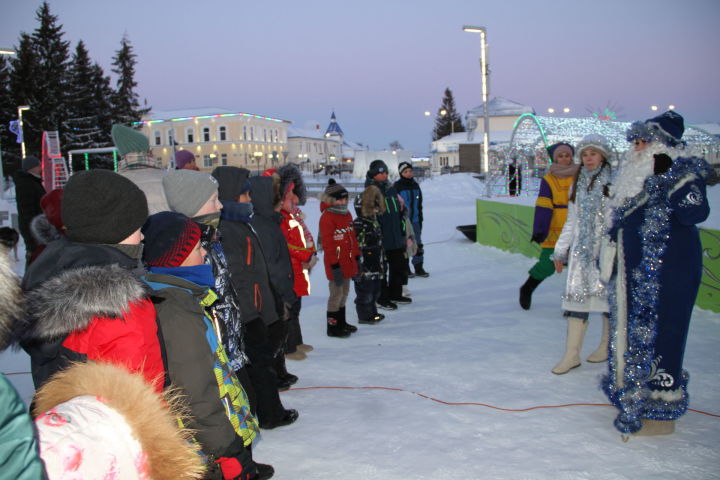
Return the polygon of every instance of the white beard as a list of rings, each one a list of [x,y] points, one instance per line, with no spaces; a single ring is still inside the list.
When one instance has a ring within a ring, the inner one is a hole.
[[[610,207],[616,207],[621,206],[626,199],[634,197],[643,190],[645,180],[654,173],[654,155],[664,153],[668,155],[673,159],[677,158],[680,152],[661,143],[657,142],[653,142],[642,151],[629,150],[621,161],[619,166],[619,170],[615,176],[615,180],[611,188]]]

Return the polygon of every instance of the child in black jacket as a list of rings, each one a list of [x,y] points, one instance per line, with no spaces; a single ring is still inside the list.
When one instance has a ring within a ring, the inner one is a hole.
[[[376,216],[385,212],[385,207],[382,194],[377,187],[370,185],[365,190],[362,195],[357,197],[355,205],[356,211],[356,217],[354,221],[354,227],[361,252],[359,273],[354,279],[356,297],[355,301],[359,324],[374,324],[380,322],[385,316],[378,313],[376,303],[379,299],[383,275],[383,263],[382,230]]]

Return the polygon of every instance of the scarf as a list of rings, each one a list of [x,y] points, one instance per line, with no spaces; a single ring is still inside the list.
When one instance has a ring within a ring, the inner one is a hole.
[[[239,221],[245,223],[249,223],[254,215],[254,211],[252,203],[248,202],[236,202],[222,201],[223,209],[221,212],[221,220]]]
[[[179,267],[150,267],[149,269],[152,273],[169,275],[181,278],[200,286],[210,288],[214,288],[215,284],[215,279],[212,270],[212,266],[208,264],[200,264],[202,265]]]
[[[563,178],[574,177],[577,173],[580,166],[581,165],[572,163],[568,165],[561,165],[553,162],[550,166],[549,173],[554,176],[558,178]]]
[[[207,214],[194,217],[191,219],[202,225],[207,225],[215,228],[216,229],[218,228],[220,220],[221,212],[217,212],[215,213]]]
[[[327,210],[333,213],[344,215],[348,213],[348,204],[339,204],[328,207]]]

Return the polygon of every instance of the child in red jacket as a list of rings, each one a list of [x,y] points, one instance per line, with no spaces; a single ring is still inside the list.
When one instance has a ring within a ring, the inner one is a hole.
[[[350,280],[358,274],[359,269],[358,265],[360,253],[354,229],[352,216],[348,211],[348,191],[341,185],[330,178],[328,186],[321,196],[320,238],[322,247],[324,251],[324,263],[330,291],[327,310],[327,336],[345,338],[358,329],[347,323],[345,303],[349,292]]]

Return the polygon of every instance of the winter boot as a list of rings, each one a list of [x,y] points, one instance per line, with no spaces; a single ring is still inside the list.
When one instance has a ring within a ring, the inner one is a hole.
[[[588,356],[586,360],[591,363],[600,363],[606,361],[608,358],[608,334],[609,330],[608,319],[607,313],[602,315],[603,320],[603,324],[600,344],[596,350]]]
[[[538,280],[531,276],[529,276],[525,283],[521,286],[520,290],[519,301],[521,307],[525,310],[529,310],[531,306],[532,294],[537,287],[541,282],[541,280]]]
[[[579,355],[587,327],[588,322],[582,319],[574,317],[568,317],[568,323],[566,347],[566,351],[561,361],[552,369],[552,373],[560,375],[566,373],[572,369],[581,365],[581,361]]]
[[[294,352],[285,354],[285,358],[287,359],[299,361],[307,358],[307,355],[299,349]]]
[[[327,312],[327,335],[331,337],[346,338],[350,336],[350,332],[344,328],[339,319],[340,314],[338,310],[337,312]]]
[[[353,333],[357,331],[357,327],[351,324],[348,324],[346,320],[346,307],[344,306],[340,308],[339,313],[339,319],[338,317],[339,322],[345,330],[346,330],[350,333]]]
[[[411,293],[406,285],[403,285],[402,288],[402,296],[407,297],[411,297]]]
[[[386,299],[378,299],[376,303],[379,308],[386,310],[390,310],[390,311],[398,309],[397,305],[393,302]]]
[[[640,436],[645,436],[668,435],[673,433],[675,428],[675,421],[669,421],[646,419],[642,419],[642,428],[633,435]]]
[[[409,278],[413,278],[415,277],[415,273],[410,269],[409,263],[410,262],[406,263],[406,276]]]
[[[429,273],[423,269],[423,264],[422,262],[414,265],[415,269],[415,276],[420,277],[426,278],[429,277]]]
[[[315,349],[314,348],[312,345],[306,344],[302,343],[304,344],[298,344],[296,348],[300,351],[306,353],[311,352]]]

